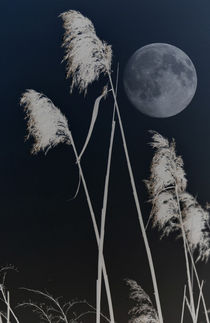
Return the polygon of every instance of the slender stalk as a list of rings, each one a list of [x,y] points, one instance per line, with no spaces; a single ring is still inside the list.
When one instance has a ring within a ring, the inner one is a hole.
[[[169,186],[159,191],[154,198],[153,201],[152,207],[149,217],[145,226],[145,230],[147,230],[149,223],[152,218],[154,214],[155,205],[155,201],[158,197],[160,193],[167,191],[171,189],[174,189],[175,188],[174,184],[173,186]]]
[[[11,313],[17,323],[19,323],[19,321],[17,317],[14,312],[10,306],[9,301],[9,295],[8,297],[9,293],[8,295],[9,292],[7,292],[7,297],[6,297],[4,289],[4,288],[1,284],[0,290],[3,297],[3,300],[4,302],[7,307],[7,316],[8,314],[8,310]]]
[[[7,323],[10,323],[10,300],[9,291],[7,291]]]
[[[107,208],[108,192],[110,173],[113,142],[115,130],[115,122],[113,119],[112,124],[112,128],[111,133],[109,150],[107,166],[107,170],[106,174],[104,191],[103,204],[101,219],[101,227],[100,236],[99,249],[98,266],[98,270],[97,291],[97,295],[96,322],[100,323],[100,317],[101,307],[100,309],[101,301],[101,293],[102,267],[103,247],[104,243],[105,225],[106,212]]]
[[[184,292],[183,299],[182,308],[181,319],[181,323],[183,323],[184,316],[185,304],[186,289],[186,284],[184,287]]]
[[[90,198],[86,182],[84,176],[82,168],[80,162],[78,158],[78,155],[74,142],[71,132],[70,133],[70,138],[72,146],[76,159],[81,177],[88,205],[92,221],[98,247],[99,247],[100,237],[99,238],[99,233],[96,221],[95,216]],[[105,264],[104,259],[104,257],[102,257],[102,268],[104,279],[107,297],[109,310],[110,318],[111,323],[114,323],[114,315],[112,303],[112,299],[110,289],[109,282],[108,278]]]
[[[189,300],[188,299],[186,295],[185,296],[185,300],[190,314],[193,321],[193,316],[192,311]]]
[[[188,285],[190,300],[190,306],[192,313],[193,322],[196,322],[196,316],[194,300],[192,286],[190,271],[189,261],[187,251],[186,241],[186,237],[182,219],[182,215],[181,213],[179,197],[178,192],[177,185],[175,185],[175,191],[177,202],[179,214],[179,218],[180,222],[181,230],[183,241],[184,252],[186,265],[187,277]]]
[[[197,271],[194,261],[191,251],[189,247],[188,242],[187,244],[188,252],[190,256],[192,266],[193,266],[195,277],[196,278],[199,289],[201,292],[201,297],[204,309],[205,316],[206,318],[206,322],[209,323],[210,323],[208,315],[208,311],[206,305],[205,300],[201,286],[201,285]]]
[[[192,291],[194,287],[194,273],[193,264],[191,264],[191,277],[192,287]]]
[[[103,204],[101,216],[101,220],[100,239],[99,247],[98,266],[98,278],[96,288],[97,297],[96,316],[96,322],[98,323],[100,322],[101,304],[101,294],[102,272],[102,265],[103,247],[104,243],[105,225],[106,212],[107,208],[108,192],[110,173],[111,163],[113,144],[115,129],[115,118],[116,106],[114,102],[112,121],[112,125],[110,139],[109,151],[108,155],[107,168],[105,180],[104,191],[103,200]],[[118,87],[119,67],[119,63],[117,67],[116,88],[116,94],[117,92]]]
[[[135,183],[132,169],[128,152],[125,136],[123,127],[120,114],[118,103],[116,97],[115,91],[113,85],[112,79],[110,73],[108,72],[109,79],[115,104],[121,133],[126,160],[132,188],[138,216],[140,227],[142,234],[145,246],[149,264],[152,279],[154,290],[155,299],[157,307],[158,315],[160,323],[163,323],[162,311],[161,308],[160,300],[155,272],[151,252],[146,233],[143,220],[138,197]]]
[[[202,280],[201,287],[199,294],[198,302],[196,310],[196,323],[198,320],[198,318],[200,306],[201,296],[202,298],[201,294],[202,295],[203,282]]]

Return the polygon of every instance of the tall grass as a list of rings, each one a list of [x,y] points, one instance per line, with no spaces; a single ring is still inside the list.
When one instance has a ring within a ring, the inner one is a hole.
[[[91,21],[78,12],[70,10],[70,11],[64,13],[60,16],[63,18],[65,31],[63,45],[65,47],[66,53],[64,58],[67,62],[67,77],[72,76],[72,80],[71,91],[75,85],[80,89],[78,90],[87,92],[87,86],[99,77],[99,74],[102,72],[108,75],[109,82],[115,105],[119,123],[128,170],[136,207],[141,231],[147,254],[154,290],[155,297],[160,323],[163,322],[160,300],[152,257],[147,237],[141,212],[139,200],[137,192],[133,173],[130,160],[122,122],[120,112],[112,79],[111,72],[111,47],[99,40],[99,39],[96,35],[94,27]]]
[[[23,94],[20,102],[24,107],[28,121],[28,136],[33,136],[35,140],[34,146],[32,150],[33,153],[37,153],[41,150],[47,151],[61,142],[65,142],[72,145],[75,156],[77,162],[87,201],[95,233],[98,246],[100,245],[99,233],[94,212],[93,209],[87,186],[76,148],[74,142],[73,137],[69,129],[65,118],[57,107],[47,98],[43,95],[33,90],[29,90]],[[103,272],[107,296],[110,314],[110,316],[114,323],[114,318],[112,302],[107,272],[103,256],[101,254],[101,264]],[[41,137],[50,132],[51,136],[48,137],[48,140]],[[42,123],[43,118],[48,114],[47,123]],[[49,127],[53,128],[53,131],[48,131]],[[44,104],[39,103],[44,100]],[[34,96],[36,96],[36,100],[34,100]],[[52,118],[51,113],[54,113]],[[33,95],[31,98],[31,92]],[[60,123],[62,119],[63,123]]]
[[[130,293],[129,298],[134,302],[134,306],[130,309],[128,314],[130,315],[129,323],[138,323],[136,322],[145,323],[149,322],[152,323],[159,323],[157,312],[154,307],[149,296],[146,293],[141,287],[141,286],[137,284],[134,280],[127,279],[126,282],[130,289]]]
[[[130,323],[163,323],[163,318],[157,280],[150,247],[143,218],[126,140],[125,132],[117,99],[117,85],[114,89],[111,69],[112,57],[112,47],[97,37],[94,26],[90,20],[77,11],[71,10],[61,14],[64,30],[63,46],[65,50],[64,60],[66,64],[66,77],[71,78],[70,93],[76,86],[80,93],[87,95],[88,86],[103,74],[107,83],[100,96],[96,98],[88,133],[80,153],[77,150],[66,118],[50,99],[34,90],[27,90],[23,94],[20,102],[26,112],[28,136],[33,136],[34,142],[32,153],[36,154],[41,151],[47,152],[60,143],[65,143],[72,146],[79,171],[80,178],[84,189],[98,247],[98,270],[96,284],[96,308],[89,306],[87,313],[94,313],[96,317],[96,323],[100,323],[102,318],[112,323],[115,322],[113,303],[103,252],[107,211],[109,185],[112,155],[116,123],[116,117],[118,122],[130,180],[140,228],[148,260],[154,292],[156,309],[146,292],[134,281],[128,279],[127,283],[131,289],[130,298],[136,303],[130,312]],[[195,198],[186,191],[187,181],[184,170],[182,157],[176,155],[175,142],[170,143],[158,133],[153,133],[153,140],[151,144],[155,151],[151,167],[151,176],[146,182],[152,203],[151,219],[153,223],[162,233],[162,237],[169,235],[172,231],[177,231],[182,239],[186,266],[187,286],[184,290],[183,303],[181,311],[181,323],[184,321],[185,307],[189,310],[193,323],[197,323],[200,309],[202,302],[207,323],[209,323],[208,313],[203,292],[203,282],[200,282],[193,255],[197,254],[197,260],[207,261],[210,254],[210,239],[208,231],[209,213],[199,205]],[[100,228],[99,230],[81,163],[82,159],[92,135],[100,106],[101,101],[111,91],[114,104],[104,186]],[[68,311],[71,307],[62,307],[58,301],[48,294],[34,290],[30,290],[51,301],[55,306],[45,307],[32,302],[25,302],[23,305],[32,307],[40,316],[48,322],[61,322],[69,323]],[[101,313],[102,278],[104,278],[105,288],[109,311],[109,319]],[[15,315],[10,306],[9,292],[7,295],[2,288],[2,294],[4,302],[7,306],[7,312],[5,316],[1,315],[0,319],[6,318],[9,323],[11,314],[15,319]],[[190,265],[191,265],[199,291],[197,299],[194,294]],[[73,319],[78,322],[85,314],[83,313]],[[56,311],[60,316],[56,316]]]
[[[151,217],[153,220],[153,226],[157,226],[162,232],[162,237],[167,236],[174,231],[178,232],[183,241],[183,245],[186,267],[188,289],[190,300],[188,301],[186,294],[184,298],[192,318],[193,323],[197,323],[200,304],[200,300],[202,299],[207,323],[209,321],[202,289],[202,284],[199,279],[196,268],[193,253],[197,253],[197,260],[208,260],[210,253],[209,213],[201,207],[193,196],[186,191],[187,185],[187,181],[183,166],[183,161],[181,157],[176,155],[174,139],[171,143],[157,132],[153,132],[152,141],[151,146],[156,150],[151,165],[151,174],[149,180],[145,181],[149,192],[152,204],[152,210]],[[190,270],[190,261],[195,274],[199,289],[198,304],[196,308],[193,292],[192,280]]]

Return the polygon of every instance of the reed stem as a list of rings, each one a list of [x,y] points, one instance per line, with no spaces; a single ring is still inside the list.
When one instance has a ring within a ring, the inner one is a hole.
[[[101,311],[100,307],[101,303],[101,288],[102,270],[101,272],[102,266],[103,247],[104,243],[105,225],[105,223],[107,206],[108,194],[108,190],[110,174],[111,162],[112,153],[113,143],[115,128],[115,121],[112,121],[112,128],[111,133],[109,150],[107,166],[107,170],[106,174],[104,191],[103,204],[102,212],[101,217],[101,225],[100,238],[99,247],[98,266],[98,270],[97,291],[97,309],[96,307],[97,318],[96,322],[99,323],[100,321],[100,315]]]
[[[190,256],[192,267],[193,265],[194,274],[195,272],[195,277],[197,281],[198,286],[201,293],[201,297],[204,309],[205,316],[206,318],[206,322],[209,323],[210,323],[208,315],[208,311],[206,305],[205,299],[203,293],[203,289],[202,291],[201,285],[197,271],[193,257],[193,256],[189,247],[188,242],[187,244],[188,252]]]
[[[89,209],[92,221],[98,247],[99,247],[100,240],[98,228],[96,221],[95,216],[92,205],[87,186],[83,172],[78,155],[73,138],[73,137],[70,131],[70,138],[73,150],[75,155],[79,170],[84,189]],[[114,323],[114,315],[112,301],[111,293],[109,283],[108,277],[105,264],[104,257],[102,257],[102,268],[104,279],[107,298],[109,310],[110,318],[111,323]]]
[[[181,213],[179,197],[178,192],[177,185],[175,185],[175,191],[177,202],[179,214],[179,219],[181,227],[181,232],[182,234],[184,251],[186,267],[187,274],[188,290],[189,288],[190,304],[191,313],[193,320],[193,322],[196,323],[196,316],[194,300],[192,286],[190,270],[188,255],[187,250],[186,241],[186,237],[183,223],[182,219],[182,215]]]
[[[156,276],[151,252],[146,233],[145,229],[139,201],[136,188],[135,182],[131,165],[127,147],[124,131],[121,119],[121,117],[117,100],[112,80],[111,75],[108,71],[109,80],[112,91],[113,96],[116,107],[116,110],[118,118],[123,144],[125,154],[127,163],[128,170],[134,197],[136,207],[138,215],[138,218],[145,246],[149,264],[152,279],[154,290],[155,300],[156,302],[158,315],[160,323],[163,323],[163,319],[160,300],[158,289]]]

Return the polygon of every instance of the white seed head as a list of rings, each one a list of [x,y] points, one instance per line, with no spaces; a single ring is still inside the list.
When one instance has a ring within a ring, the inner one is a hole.
[[[158,230],[162,230],[162,234],[161,238],[165,236],[168,236],[170,233],[179,229],[179,228],[178,222],[179,224],[178,216],[178,206],[177,201],[172,191],[166,191],[161,193],[159,193],[154,202],[153,211],[153,227],[157,226]]]
[[[126,282],[129,287],[131,292],[130,293],[129,298],[134,301],[135,305],[133,307],[129,312],[129,315],[132,317],[129,319],[129,323],[159,323],[158,316],[156,311],[150,299],[150,298],[142,288],[133,280],[126,280]]]
[[[177,185],[178,191],[181,192],[186,189],[187,181],[185,177],[185,173],[183,167],[183,162],[181,156],[176,156],[175,147],[175,142],[173,141],[169,144],[168,140],[163,137],[159,134],[155,132],[153,133],[151,146],[156,149],[156,151],[152,160],[151,169],[151,174],[150,178],[146,183],[150,194],[152,198],[153,198],[162,191],[169,187]]]
[[[35,142],[32,149],[32,153],[35,154],[42,150],[46,152],[51,148],[55,146],[60,143],[64,143],[71,144],[70,139],[70,133],[67,120],[65,117],[57,107],[55,107],[51,100],[42,94],[33,90],[27,90],[21,97],[20,103],[24,108],[28,122],[27,124],[28,134],[27,138],[33,135]]]
[[[198,255],[197,260],[202,260],[207,261],[209,257],[210,253],[210,248],[209,225],[209,213],[201,207],[193,196],[187,193],[180,194],[180,200],[182,207],[182,212],[183,224],[187,240],[190,248],[192,252],[197,251]]]
[[[150,179],[146,182],[151,198],[153,206],[151,215],[153,220],[153,226],[155,226],[162,231],[162,237],[167,235],[174,231],[180,232],[179,237],[182,237],[181,225],[183,224],[186,240],[192,252],[196,251],[198,255],[197,260],[201,259],[207,261],[210,255],[209,213],[201,207],[193,196],[186,192],[187,181],[183,167],[183,161],[180,156],[176,156],[175,147],[175,142],[173,141],[169,144],[168,140],[164,138],[159,134],[153,131],[153,138],[152,147],[156,149],[156,151],[152,161]]]
[[[70,10],[60,15],[63,20],[63,25],[65,30],[63,44],[62,46],[65,48],[65,53],[64,60],[67,64],[66,68],[67,72],[67,78],[72,77],[72,82],[70,90],[72,91],[74,87],[78,87],[81,93],[83,90],[86,93],[88,85],[99,78],[100,74],[110,72],[111,67],[112,53],[111,46],[97,37],[93,24],[89,19],[85,17],[78,11]]]
[[[157,149],[160,148],[165,148],[163,147],[168,148],[169,146],[169,141],[157,132],[155,131],[150,130],[149,132],[152,134],[152,138],[153,140],[150,144],[152,147]]]

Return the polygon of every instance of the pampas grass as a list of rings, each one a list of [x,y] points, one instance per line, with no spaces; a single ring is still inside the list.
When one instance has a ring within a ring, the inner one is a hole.
[[[63,45],[65,47],[66,53],[64,59],[67,63],[67,77],[72,76],[72,80],[71,91],[75,85],[77,86],[80,92],[84,90],[86,94],[88,84],[97,79],[102,72],[108,75],[109,80],[118,118],[127,164],[129,174],[138,216],[140,227],[142,234],[148,258],[154,289],[159,318],[161,323],[163,322],[162,314],[159,295],[154,267],[150,248],[147,237],[141,212],[139,200],[137,192],[133,173],[130,160],[126,141],[119,108],[111,75],[111,47],[107,46],[107,44],[100,41],[96,35],[93,25],[89,20],[78,12],[70,10],[62,14],[61,17],[63,18],[65,31]]]
[[[209,258],[210,252],[210,245],[209,222],[210,218],[209,216],[209,212],[201,207],[195,198],[189,193],[185,192],[180,195],[180,200],[182,208],[183,224],[185,231],[187,240],[192,253],[197,252],[198,255],[197,260],[205,261],[207,262]]]
[[[130,298],[136,303],[130,311],[130,323],[163,323],[163,319],[157,281],[151,252],[142,215],[133,172],[130,160],[116,93],[118,89],[114,89],[111,73],[112,50],[110,45],[98,38],[92,22],[77,11],[71,10],[61,14],[65,31],[62,45],[65,49],[66,77],[71,79],[70,93],[76,87],[81,92],[87,93],[88,86],[93,82],[98,79],[101,74],[107,75],[110,89],[106,88],[96,100],[94,105],[92,117],[86,140],[79,156],[71,133],[69,129],[67,120],[58,108],[46,96],[33,90],[28,90],[22,95],[21,104],[26,112],[28,135],[34,137],[35,142],[31,152],[35,154],[41,151],[46,152],[60,143],[65,143],[72,146],[84,189],[93,225],[98,247],[98,274],[96,296],[96,309],[92,306],[92,312],[96,314],[96,322],[100,323],[102,317],[111,323],[115,322],[110,288],[103,255],[103,250],[105,231],[105,225],[112,152],[115,130],[115,110],[118,119],[126,161],[141,231],[148,259],[154,291],[156,310],[149,297],[135,281],[128,280],[127,283],[131,289]],[[210,240],[207,231],[209,219],[209,215],[190,194],[186,192],[187,181],[182,158],[176,154],[175,141],[170,142],[158,133],[153,132],[153,140],[151,144],[155,151],[151,167],[151,176],[146,183],[153,206],[151,214],[153,221],[153,226],[158,228],[162,233],[162,237],[167,236],[175,230],[183,238],[183,242],[186,264],[190,301],[188,301],[185,289],[181,321],[183,321],[185,303],[188,307],[194,323],[197,323],[201,299],[207,315],[202,289],[203,285],[199,280],[192,254],[198,253],[198,260],[208,260],[210,253]],[[114,108],[104,189],[100,234],[96,222],[95,215],[80,161],[92,135],[99,109],[100,101],[111,90],[114,102]],[[54,302],[55,307],[44,307],[31,302],[26,302],[24,306],[30,306],[41,315],[40,318],[49,322],[63,322],[68,323],[69,319],[63,307],[49,295],[38,291],[34,291]],[[101,298],[102,272],[104,278],[109,310],[110,319],[101,314]],[[196,308],[195,304],[189,266],[189,257],[190,257],[200,292]],[[69,321],[79,321],[83,314],[82,314]],[[53,313],[58,313],[58,317],[53,317]],[[9,294],[6,300],[9,305]],[[8,316],[11,312],[8,305]]]
[[[56,108],[50,99],[39,93],[33,90],[29,90],[24,93],[22,97],[20,102],[24,107],[28,121],[28,138],[31,134],[34,138],[36,140],[31,153],[36,153],[42,150],[46,152],[51,148],[62,142],[65,142],[72,145],[76,160],[78,165],[79,171],[85,192],[90,213],[93,224],[98,247],[100,243],[99,233],[96,221],[94,212],[86,183],[80,163],[79,158],[74,142],[72,135],[68,127],[67,121],[58,108]],[[108,302],[110,315],[112,323],[114,323],[114,317],[111,294],[109,284],[108,277],[104,260],[103,253],[100,257],[101,261],[101,266],[103,271],[104,279]],[[105,94],[103,91],[103,96]]]
[[[64,61],[66,61],[67,78],[72,77],[72,81],[70,91],[72,91],[74,87],[78,87],[81,93],[83,91],[86,93],[88,85],[99,78],[101,73],[106,74],[111,68],[112,51],[111,46],[97,37],[93,24],[89,19],[85,17],[78,11],[71,10],[66,12],[65,12],[60,15],[63,20],[63,25],[65,32],[63,42],[63,46],[65,49]]]
[[[187,181],[183,166],[183,161],[181,157],[176,155],[174,139],[171,143],[159,134],[153,132],[153,133],[151,146],[156,150],[151,165],[151,174],[149,180],[145,181],[148,189],[153,207],[152,215],[153,217],[153,226],[157,226],[162,232],[162,237],[169,235],[170,232],[176,231],[180,232],[182,223],[187,241],[192,253],[197,252],[198,255],[197,260],[208,260],[210,254],[209,215],[208,211],[203,209],[192,195],[186,192],[187,185]],[[179,207],[181,212],[181,219],[179,212]],[[176,194],[176,190],[178,194],[178,200]]]
[[[196,310],[193,294],[188,255],[189,255],[193,266],[200,291],[199,304],[201,297],[204,306],[207,322],[209,322],[203,295],[202,288],[197,273],[192,254],[197,253],[197,260],[208,260],[210,252],[209,219],[209,213],[201,207],[193,196],[186,191],[187,185],[187,181],[183,166],[183,161],[181,157],[176,155],[174,139],[170,144],[167,139],[155,132],[151,132],[153,133],[151,146],[156,150],[151,165],[151,174],[149,180],[145,181],[150,195],[150,199],[153,205],[151,216],[153,220],[153,226],[157,226],[162,232],[162,237],[168,235],[174,231],[179,232],[179,237],[182,237],[183,241],[189,292],[191,303],[187,302],[193,322],[197,322],[198,313],[200,304]]]
[[[114,101],[124,148],[130,180],[134,196],[134,199],[137,211],[140,228],[145,246],[154,289],[155,298],[157,306],[158,315],[161,323],[163,322],[162,313],[158,289],[155,271],[150,248],[145,229],[139,201],[129,155],[119,108],[115,91],[111,75],[111,60],[112,54],[111,47],[97,37],[92,22],[77,11],[71,10],[61,14],[65,31],[62,45],[65,49],[64,61],[66,61],[67,78],[71,76],[72,77],[72,81],[70,90],[72,91],[74,87],[78,88],[80,92],[84,91],[86,95],[88,85],[94,81],[97,80],[101,73],[108,75],[109,82]],[[113,310],[112,312],[111,322],[114,322]],[[95,223],[94,226],[95,234],[97,231],[97,226]]]
[[[133,302],[134,300],[134,305],[129,311],[129,317],[130,315],[129,323],[159,323],[158,316],[156,311],[152,303],[150,298],[142,288],[133,280],[127,279],[126,282],[130,289],[130,293],[129,297]]]
[[[155,272],[151,252],[146,233],[142,216],[137,192],[127,146],[119,108],[111,75],[111,55],[112,57],[111,47],[105,43],[100,41],[96,35],[92,22],[77,11],[69,10],[71,11],[64,12],[61,16],[64,22],[64,27],[65,31],[63,45],[65,47],[66,53],[64,59],[67,63],[67,77],[72,76],[72,80],[71,91],[75,85],[81,93],[83,91],[87,92],[87,85],[97,79],[102,72],[108,75],[108,76],[119,122],[120,130],[122,138],[131,184],[134,195],[134,199],[136,206],[139,222],[148,258],[154,289],[159,318],[161,323],[163,322],[161,307]]]
[[[155,154],[152,160],[151,167],[151,172],[150,179],[146,182],[148,190],[152,198],[153,198],[161,192],[166,190],[173,186],[177,185],[177,188],[179,192],[185,191],[187,183],[183,166],[183,161],[181,157],[176,155],[175,148],[175,141],[170,142],[169,144],[168,140],[156,132],[151,131],[152,135],[152,140],[151,145],[155,150]]]
[[[28,139],[30,136],[34,137],[35,142],[32,149],[32,153],[35,154],[42,150],[46,153],[52,148],[60,143],[64,143],[71,144],[70,133],[67,120],[58,108],[53,104],[51,100],[44,95],[34,90],[28,90],[23,93],[21,98],[20,103],[24,108],[26,115],[27,121]]]

